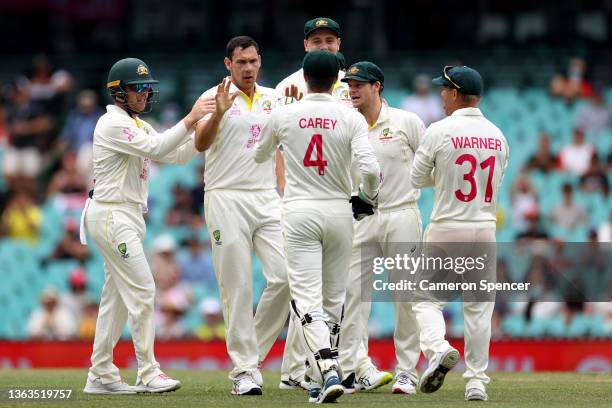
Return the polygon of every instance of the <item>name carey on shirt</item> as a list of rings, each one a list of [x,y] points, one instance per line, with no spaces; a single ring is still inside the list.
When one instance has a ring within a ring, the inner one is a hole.
[[[459,136],[457,137],[451,137],[452,142],[454,149],[464,149],[469,148],[476,149],[493,150],[502,151],[502,142],[500,139],[487,137],[469,136]]]
[[[323,118],[318,117],[314,118],[301,118],[297,121],[300,128],[309,128],[328,129],[335,130],[336,125],[337,123],[337,119]]]

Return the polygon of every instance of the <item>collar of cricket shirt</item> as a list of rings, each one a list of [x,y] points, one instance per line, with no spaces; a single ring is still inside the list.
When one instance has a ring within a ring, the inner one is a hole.
[[[453,112],[451,116],[483,116],[482,113],[479,108],[471,107],[467,107],[469,108],[464,108],[458,109]]]
[[[255,82],[254,88],[255,86],[255,91],[252,99],[245,93],[241,90],[232,82],[230,86],[230,91],[229,89],[230,94],[232,94],[237,91],[240,92],[240,96],[244,99],[248,111],[251,112],[254,104],[262,95],[259,91],[260,86],[256,83]]]
[[[368,124],[369,130],[371,130],[382,124],[387,121],[389,117],[388,102],[383,98],[381,98],[381,109],[378,117],[376,121],[372,126]]]
[[[304,96],[302,100],[307,100],[324,101],[322,100],[336,102],[336,99],[331,95],[327,93],[309,93]]]

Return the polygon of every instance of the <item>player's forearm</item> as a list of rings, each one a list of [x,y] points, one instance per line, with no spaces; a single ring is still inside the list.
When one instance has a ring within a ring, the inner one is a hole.
[[[149,155],[152,160],[160,161],[171,152],[186,141],[188,129],[183,121],[181,121],[171,128],[154,138],[150,138]]]
[[[218,131],[222,116],[218,115],[217,113],[213,113],[210,118],[204,122],[200,122],[196,125],[195,140],[195,145],[196,149],[200,152],[206,151],[213,143],[215,138]]]
[[[423,156],[418,150],[412,165],[410,180],[412,184],[415,188],[421,188],[433,185],[434,181],[432,174],[433,165],[430,164]]]

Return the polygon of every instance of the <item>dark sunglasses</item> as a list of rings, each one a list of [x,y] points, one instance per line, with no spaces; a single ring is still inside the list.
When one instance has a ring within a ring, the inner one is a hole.
[[[127,85],[126,88],[127,90],[132,91],[138,93],[143,93],[153,91],[153,87],[152,84],[148,83],[145,83],[141,84],[137,84]]]

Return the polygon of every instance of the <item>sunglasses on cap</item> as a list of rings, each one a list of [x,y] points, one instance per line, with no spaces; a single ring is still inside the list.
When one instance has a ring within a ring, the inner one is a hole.
[[[461,89],[461,86],[456,83],[452,80],[448,74],[448,70],[449,72],[452,68],[456,68],[453,66],[445,66],[443,70],[443,74],[445,79],[446,79],[454,86],[458,89]]]
[[[126,88],[127,90],[132,91],[138,93],[143,93],[153,91],[153,85],[149,83],[144,83],[142,84],[135,84],[127,85]]]

